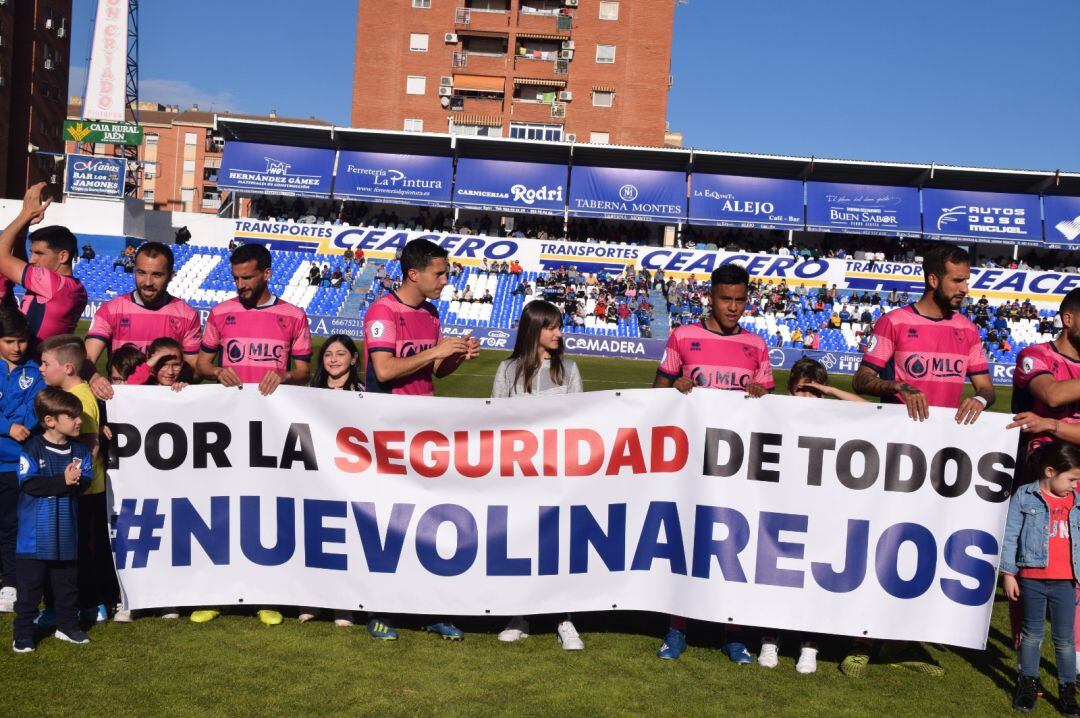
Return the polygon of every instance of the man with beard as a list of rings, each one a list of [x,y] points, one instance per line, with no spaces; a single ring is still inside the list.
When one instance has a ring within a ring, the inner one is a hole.
[[[196,365],[199,375],[214,378],[224,386],[238,387],[244,384],[258,384],[258,390],[264,395],[270,395],[281,383],[307,385],[310,372],[311,340],[305,311],[271,294],[268,285],[271,275],[271,254],[264,246],[249,243],[238,248],[229,258],[237,291],[237,297],[218,304],[209,313]],[[215,358],[220,351],[220,366],[215,365]]]
[[[967,252],[951,244],[943,244],[927,251],[923,264],[925,289],[921,298],[912,304],[889,312],[877,320],[853,384],[856,393],[880,397],[883,402],[904,403],[910,418],[918,422],[929,418],[929,406],[946,407],[957,410],[953,419],[959,424],[973,424],[985,409],[994,403],[995,392],[989,376],[987,361],[977,327],[959,312],[967,297],[971,263]],[[904,644],[888,644],[883,662],[926,675],[943,675],[944,669],[926,660],[903,660]],[[859,640],[840,664],[841,673],[854,678],[864,676],[873,646],[869,641]],[[976,393],[975,397],[961,398],[966,380],[971,381]]]
[[[906,404],[909,417],[920,422],[929,418],[929,406],[956,408],[955,421],[962,424],[974,423],[984,409],[994,403],[995,392],[989,376],[989,368],[978,330],[959,310],[967,297],[970,264],[967,252],[953,245],[943,244],[927,252],[923,265],[925,288],[922,297],[914,303],[887,313],[878,319],[853,384],[856,393],[880,397],[885,402]],[[962,399],[965,380],[971,380],[976,396]]]
[[[168,294],[168,286],[173,276],[174,257],[171,248],[159,242],[146,242],[139,247],[135,257],[135,291],[115,297],[102,305],[96,312],[85,342],[89,364],[93,368],[104,351],[114,352],[122,346],[133,345],[142,352],[156,339],[167,337],[175,340],[182,346],[185,360],[194,375],[201,337],[201,327],[198,313],[184,301]],[[95,372],[89,383],[96,397],[105,401],[113,397],[112,387],[108,379]]]

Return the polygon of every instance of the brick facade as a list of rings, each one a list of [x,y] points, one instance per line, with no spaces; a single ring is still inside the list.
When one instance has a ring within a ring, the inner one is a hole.
[[[460,133],[476,132],[476,127],[490,127],[503,137],[512,136],[511,122],[555,126],[564,141],[572,134],[578,142],[605,141],[614,144],[664,146],[675,0],[621,0],[617,3],[580,0],[579,7],[569,7],[563,0],[359,0],[357,41],[351,123],[355,127],[390,130],[419,129],[407,120],[420,120],[425,132],[450,132],[452,122]],[[408,77],[423,78],[423,94],[407,94]],[[597,62],[600,45],[614,48],[614,62]],[[596,92],[606,93],[598,99],[611,100],[611,107],[593,106]],[[440,97],[443,78],[453,77],[453,88]],[[488,91],[471,91],[470,84]]]

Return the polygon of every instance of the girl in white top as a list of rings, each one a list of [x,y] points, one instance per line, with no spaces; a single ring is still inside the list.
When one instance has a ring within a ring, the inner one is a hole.
[[[510,358],[502,362],[496,371],[492,393],[493,398],[581,393],[583,389],[581,376],[575,363],[563,357],[562,327],[563,317],[557,307],[547,301],[535,300],[524,306],[518,326],[516,342]],[[557,626],[557,636],[564,650],[572,651],[583,650],[584,645],[568,614]],[[515,616],[499,635],[499,641],[514,642],[528,638],[529,626],[524,616]]]

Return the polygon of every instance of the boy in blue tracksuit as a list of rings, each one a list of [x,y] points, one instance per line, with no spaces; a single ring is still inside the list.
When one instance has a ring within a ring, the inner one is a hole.
[[[85,644],[90,640],[79,627],[77,620],[78,588],[78,496],[89,487],[93,477],[92,454],[79,440],[82,421],[82,402],[74,395],[54,387],[46,387],[35,397],[35,411],[43,432],[30,438],[25,444],[19,459],[20,494],[18,508],[19,519],[16,561],[18,592],[15,613],[13,650],[18,654],[35,651],[34,622],[47,580],[51,584],[56,615],[56,638],[70,643]]]
[[[27,440],[38,423],[34,409],[34,398],[45,386],[38,365],[29,358],[28,348],[29,332],[25,316],[15,308],[0,307],[0,584],[0,612],[13,612],[17,593],[16,584],[15,559],[18,527],[17,510],[19,491],[18,464],[23,442]]]

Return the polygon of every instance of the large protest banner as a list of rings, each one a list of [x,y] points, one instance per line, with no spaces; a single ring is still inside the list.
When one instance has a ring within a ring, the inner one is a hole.
[[[503,400],[400,397],[282,387],[269,398],[255,391],[196,385],[176,394],[166,388],[118,387],[109,407],[118,463],[111,472],[111,500],[116,516],[114,554],[126,602],[131,609],[176,605],[297,605],[443,615],[508,615],[620,609],[672,613],[699,619],[822,633],[938,642],[976,648],[986,644],[1016,437],[1005,430],[1006,415],[984,414],[974,426],[957,426],[948,410],[934,410],[927,423],[912,422],[900,407],[771,396],[756,400],[722,391],[639,390]]]

